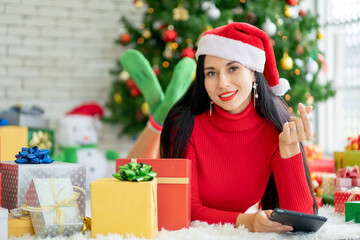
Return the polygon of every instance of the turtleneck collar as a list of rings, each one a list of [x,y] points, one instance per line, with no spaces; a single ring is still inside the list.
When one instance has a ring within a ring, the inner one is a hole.
[[[209,110],[206,112],[209,119],[212,124],[218,128],[222,129],[226,131],[244,131],[256,126],[262,123],[265,119],[259,115],[254,107],[253,99],[246,108],[241,112],[237,114],[232,114],[228,112],[219,106],[214,103],[214,108],[210,117]]]

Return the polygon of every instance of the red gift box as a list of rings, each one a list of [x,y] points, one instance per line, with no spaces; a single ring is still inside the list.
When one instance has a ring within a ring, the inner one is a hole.
[[[152,166],[152,168],[157,174],[158,188],[157,186],[158,194],[158,226],[160,231],[163,228],[169,230],[178,230],[185,227],[188,228],[191,223],[191,190],[190,186],[191,178],[191,161],[187,159],[116,159],[116,172],[119,172],[118,167],[126,164],[130,162],[134,162],[146,164]]]
[[[1,172],[0,174],[0,208],[1,206]],[[1,163],[0,162],[0,164],[1,164]]]
[[[348,191],[336,191],[334,194],[334,202],[335,212],[342,213],[344,213],[345,209],[345,202],[354,201],[359,201],[360,199],[360,193],[359,188],[355,188],[354,190]]]
[[[335,159],[327,158],[319,158],[321,159],[316,159],[312,160],[310,168],[311,173],[312,172],[323,172],[334,173],[335,171]]]

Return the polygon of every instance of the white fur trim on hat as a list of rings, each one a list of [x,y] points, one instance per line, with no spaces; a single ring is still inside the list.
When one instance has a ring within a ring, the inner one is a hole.
[[[265,56],[265,52],[262,50],[249,44],[236,40],[212,34],[209,34],[202,37],[199,42],[198,47],[196,54],[196,60],[201,55],[209,55],[218,57],[223,58],[229,60],[236,61],[249,68],[252,70],[263,73],[266,58]]]
[[[276,86],[271,87],[272,91],[276,94],[275,95],[279,96],[283,96],[287,91],[291,89],[288,80],[284,79],[285,78],[280,78],[279,80],[279,84],[275,85]]]

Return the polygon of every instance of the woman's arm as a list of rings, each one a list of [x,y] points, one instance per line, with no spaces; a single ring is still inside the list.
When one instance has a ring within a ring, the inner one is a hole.
[[[160,133],[157,133],[153,131],[147,126],[146,126],[131,149],[128,155],[128,158],[159,158],[160,137]]]

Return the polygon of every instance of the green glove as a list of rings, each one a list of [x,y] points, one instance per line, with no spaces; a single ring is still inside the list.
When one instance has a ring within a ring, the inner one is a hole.
[[[133,49],[129,49],[121,56],[120,61],[123,66],[133,79],[140,90],[149,106],[150,112],[153,113],[158,105],[164,98],[164,94],[159,82],[150,64],[146,58],[142,54],[142,53],[137,50]]]
[[[157,121],[156,122],[162,125],[168,113],[172,107],[184,94],[187,90],[191,83],[194,75],[195,69],[196,64],[194,60],[188,57],[185,57],[176,64],[171,80],[165,92],[165,96],[164,100],[160,103],[153,114],[153,118]]]

